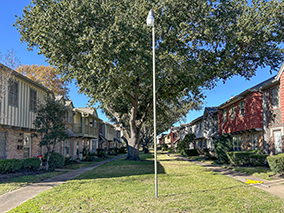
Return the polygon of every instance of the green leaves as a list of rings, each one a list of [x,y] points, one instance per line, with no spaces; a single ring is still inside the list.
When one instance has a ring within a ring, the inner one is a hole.
[[[283,50],[279,45],[283,40],[283,2],[259,0],[253,0],[250,5],[246,0],[213,0],[209,1],[197,0],[177,1],[173,0],[155,1],[135,0],[109,1],[101,0],[97,1],[89,0],[37,0],[24,9],[22,16],[18,18],[15,24],[21,36],[21,40],[28,43],[29,48],[39,47],[40,54],[44,54],[50,64],[56,66],[65,79],[76,79],[81,92],[90,97],[90,104],[100,102],[102,108],[107,108],[121,116],[125,113],[129,115],[130,109],[134,106],[136,121],[143,121],[148,120],[152,110],[152,29],[146,25],[146,18],[149,10],[153,9],[155,20],[156,73],[157,97],[157,111],[162,114],[166,106],[178,106],[188,112],[202,100],[202,89],[212,89],[218,80],[225,80],[234,75],[239,75],[249,79],[256,71],[260,67],[270,66],[272,70],[276,70],[283,60]]]

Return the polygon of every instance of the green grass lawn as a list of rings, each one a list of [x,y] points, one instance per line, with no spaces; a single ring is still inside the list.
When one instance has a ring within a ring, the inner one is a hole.
[[[8,180],[10,181],[0,182],[0,195],[20,188],[31,184],[37,182],[50,178],[54,176],[59,175],[64,173],[66,172],[49,172],[47,173],[46,173],[34,175],[20,176],[22,177],[12,178]]]
[[[198,156],[191,156],[193,157],[188,157],[189,159],[204,162],[209,164],[218,165],[222,166],[222,167],[226,168],[243,173],[257,177],[267,180],[272,180],[272,178],[270,176],[274,175],[274,171],[273,173],[270,168],[266,167],[258,167],[240,166],[242,167],[228,165],[224,165],[218,161],[216,160],[204,160],[206,159]]]
[[[82,175],[73,180],[42,193],[32,199],[12,210],[9,212],[136,212],[226,212],[284,212],[284,200],[254,187],[220,174],[186,161],[179,160],[173,157],[168,157],[162,154],[158,154],[158,177],[159,197],[155,199],[153,157],[151,154],[141,154],[142,161],[138,162],[119,160],[107,163],[102,166],[97,168]]]

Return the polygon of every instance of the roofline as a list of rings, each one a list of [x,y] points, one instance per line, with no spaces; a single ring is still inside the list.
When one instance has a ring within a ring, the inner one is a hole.
[[[3,68],[4,70],[7,69],[11,71],[12,71],[12,75],[14,75],[14,76],[22,79],[35,86],[41,88],[41,89],[47,91],[45,92],[54,94],[53,91],[52,91],[44,86],[36,82],[21,74],[12,69],[1,63],[0,64],[0,68]]]
[[[262,90],[271,86],[278,83],[279,81],[278,79],[277,81],[277,76],[274,76],[270,78],[248,89],[247,89],[239,94],[230,99],[219,106],[218,109],[223,109],[239,101],[244,98],[250,94],[254,92],[262,92]]]

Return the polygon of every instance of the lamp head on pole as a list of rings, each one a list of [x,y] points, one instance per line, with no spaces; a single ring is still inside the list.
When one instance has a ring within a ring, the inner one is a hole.
[[[151,26],[154,27],[154,18],[152,10],[150,10],[147,17],[147,26]]]

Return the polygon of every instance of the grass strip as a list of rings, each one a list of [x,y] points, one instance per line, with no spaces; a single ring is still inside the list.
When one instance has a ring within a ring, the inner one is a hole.
[[[105,164],[80,176],[73,180],[44,192],[9,212],[280,212],[284,211],[284,200],[279,198],[264,191],[192,163],[163,155],[158,155],[158,175],[159,197],[155,199],[154,174],[153,156],[150,154],[141,154],[142,161],[138,162],[122,160],[113,161]]]
[[[9,179],[9,180],[4,182],[0,182],[0,195],[18,189],[22,187],[24,187],[33,183],[34,183],[53,177],[64,173],[66,172],[49,172],[40,174],[33,175],[29,175],[13,178]]]

